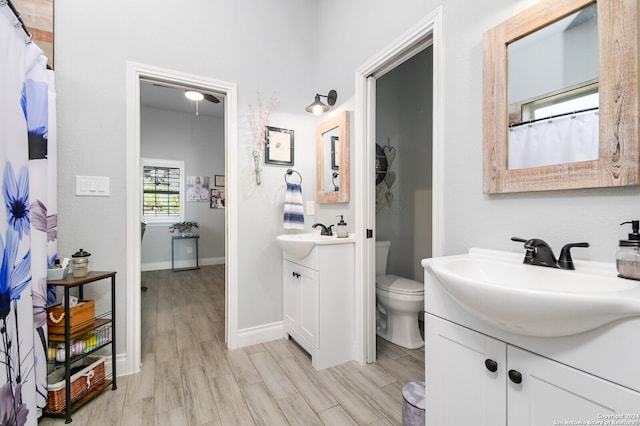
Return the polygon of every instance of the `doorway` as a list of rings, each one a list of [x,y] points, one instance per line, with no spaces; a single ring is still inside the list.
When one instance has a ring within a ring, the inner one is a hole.
[[[443,253],[442,236],[443,212],[442,199],[443,148],[442,93],[442,68],[443,64],[442,49],[442,8],[440,7],[409,30],[395,42],[357,70],[356,99],[356,193],[364,195],[356,210],[356,222],[364,225],[361,233],[357,231],[358,241],[356,248],[356,287],[356,294],[361,295],[361,299],[357,301],[356,313],[362,325],[357,331],[361,339],[361,361],[367,363],[376,362],[376,288],[375,284],[376,196],[375,162],[376,158],[376,116],[377,80],[428,47],[432,49],[433,76],[432,123],[431,134],[432,138],[431,207],[431,256],[439,256]]]
[[[217,93],[224,97],[225,187],[227,194],[237,194],[237,89],[235,84],[137,63],[128,62],[127,67],[127,109],[126,186],[127,194],[126,219],[127,223],[126,264],[126,293],[127,297],[126,316],[126,359],[119,360],[119,371],[129,374],[139,371],[141,359],[141,228],[140,216],[142,211],[141,194],[141,168],[140,129],[141,111],[140,98],[141,80],[156,82],[168,85],[197,88],[210,93]],[[236,348],[237,324],[237,246],[237,197],[227,197],[224,211],[226,227],[225,234],[225,340],[227,348]]]

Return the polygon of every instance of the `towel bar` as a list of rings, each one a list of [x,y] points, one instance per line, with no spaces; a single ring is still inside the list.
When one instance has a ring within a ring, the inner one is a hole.
[[[299,176],[300,180],[299,184],[303,183],[302,182],[302,178],[301,174],[297,171],[293,169],[288,169],[284,177],[286,183],[289,183],[288,178],[288,176],[293,175],[291,174],[295,173]]]

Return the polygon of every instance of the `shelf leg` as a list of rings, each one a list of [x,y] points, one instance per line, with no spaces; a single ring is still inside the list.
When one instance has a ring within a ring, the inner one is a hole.
[[[65,386],[66,416],[65,423],[69,424],[72,420],[71,415],[71,391],[70,382],[71,370],[70,366],[71,362],[70,357],[70,314],[69,295],[70,289],[66,285],[64,288],[64,316],[65,314],[64,322],[65,322],[64,326],[65,358]]]
[[[111,290],[112,330],[111,342],[112,358],[112,390],[117,390],[116,379],[116,318],[116,314],[115,275],[111,276]]]

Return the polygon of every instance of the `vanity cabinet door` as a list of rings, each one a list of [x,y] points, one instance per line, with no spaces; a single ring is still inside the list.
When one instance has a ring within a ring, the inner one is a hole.
[[[621,424],[640,425],[640,394],[589,374],[513,346],[508,346],[507,353],[508,362],[507,397],[509,402],[508,411],[508,425],[529,425],[534,426],[560,424]],[[520,383],[513,383],[511,376],[522,379]]]
[[[506,425],[506,344],[500,341],[426,313],[425,318],[425,340],[428,346],[425,352],[426,376],[426,424],[430,426],[446,425],[451,426],[462,426],[475,425],[498,426]]]
[[[283,264],[284,284],[284,313],[284,319],[285,331],[296,339],[300,345],[310,353],[314,353],[313,348],[319,348],[319,275],[318,271],[285,260]]]

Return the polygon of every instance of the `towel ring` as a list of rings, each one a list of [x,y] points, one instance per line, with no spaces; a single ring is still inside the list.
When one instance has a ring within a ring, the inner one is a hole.
[[[294,173],[296,173],[299,177],[300,181],[299,184],[303,183],[302,182],[302,178],[301,174],[297,171],[293,169],[288,169],[286,172],[285,177],[284,175],[285,181],[286,183],[290,183],[287,178],[293,174]]]

